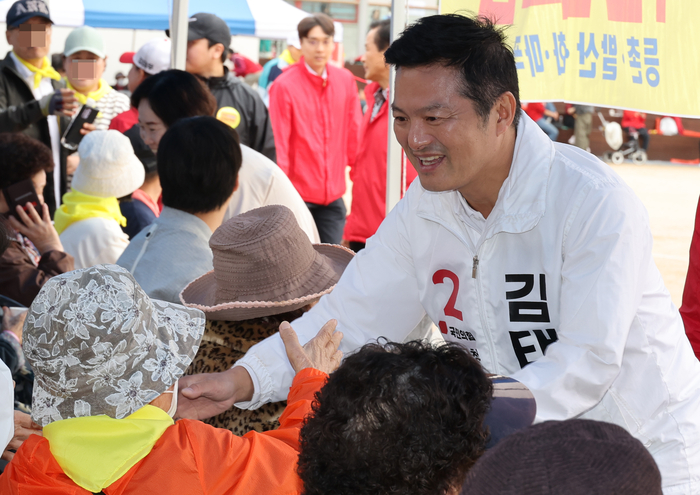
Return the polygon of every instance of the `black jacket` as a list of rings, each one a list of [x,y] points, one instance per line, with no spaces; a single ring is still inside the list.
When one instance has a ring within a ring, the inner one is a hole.
[[[44,143],[50,148],[51,142],[47,119],[43,115],[39,103],[34,97],[31,89],[20,75],[16,68],[9,52],[4,60],[0,61],[0,132],[21,132]],[[55,208],[55,197],[53,183],[53,172],[48,172],[47,177],[47,185],[44,191],[44,197],[52,212]],[[69,151],[61,146],[60,158],[61,172],[61,194],[66,193],[66,158]],[[58,117],[59,134],[61,134],[70,121],[67,117]],[[51,81],[55,89],[64,87],[63,81]]]
[[[213,77],[205,80],[216,100],[218,109],[225,107],[233,107],[240,113],[241,121],[236,130],[239,134],[241,143],[261,153],[276,162],[276,152],[270,118],[267,108],[259,95],[250,87],[238,79],[224,67],[225,73],[223,77]]]

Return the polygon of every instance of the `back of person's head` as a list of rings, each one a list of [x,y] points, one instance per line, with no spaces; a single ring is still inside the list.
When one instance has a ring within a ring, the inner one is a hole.
[[[390,43],[390,37],[391,33],[390,26],[391,24],[389,19],[385,19],[383,20],[371,22],[369,30],[371,30],[378,28],[376,32],[374,41],[377,48],[380,52],[385,50],[389,47]]]
[[[585,420],[570,420],[561,422],[551,421],[535,425],[511,435],[485,454],[470,471],[462,488],[461,495],[583,495],[596,494],[661,495],[661,475],[653,457],[640,441],[631,436],[626,430],[614,424]]]
[[[314,413],[301,430],[298,472],[303,482],[305,495],[362,495],[400,494],[425,495],[445,494],[461,485],[467,471],[484,451],[488,438],[483,422],[491,401],[492,385],[481,366],[462,345],[450,344],[437,347],[418,341],[406,343],[368,344],[347,358],[317,395],[313,407]]]
[[[300,40],[307,37],[309,33],[314,27],[319,26],[326,35],[332,38],[335,33],[335,29],[332,18],[325,14],[321,13],[316,13],[306,17],[301,20],[298,25],[298,34]]]
[[[146,79],[136,88],[131,98],[131,104],[137,109],[142,99],[147,99],[152,110],[163,122],[168,127],[172,126],[177,120],[189,117],[209,115],[214,115],[217,108],[216,100],[209,90],[199,78],[185,71],[173,69],[161,72]]]
[[[398,39],[392,43],[385,53],[386,62],[398,68],[413,68],[438,64],[447,67],[453,67],[461,73],[462,95],[473,101],[476,112],[484,122],[488,120],[491,109],[500,95],[506,92],[511,92],[516,100],[517,109],[512,126],[517,127],[520,115],[520,105],[518,79],[514,56],[502,29],[497,28],[493,22],[483,17],[474,18],[456,14],[425,16],[406,29]]]
[[[35,139],[20,133],[0,133],[0,166],[2,170],[0,174],[0,188],[4,188],[16,183],[30,178],[42,171],[51,171],[54,165],[51,149],[41,142]]]
[[[242,161],[242,155],[238,135],[234,129],[210,116],[183,118],[171,126],[161,139],[157,154],[157,166],[161,184],[163,205],[190,213],[205,213],[219,209],[226,203],[233,193]]]

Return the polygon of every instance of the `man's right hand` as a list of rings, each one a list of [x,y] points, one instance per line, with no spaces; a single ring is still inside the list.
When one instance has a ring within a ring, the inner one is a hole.
[[[223,372],[200,374],[180,377],[177,418],[205,419],[229,410],[237,402],[251,401],[254,391],[252,379],[245,368],[237,366]],[[280,333],[293,368],[297,372],[305,368],[312,367],[328,373],[336,369],[340,363],[343,354],[337,349],[342,338],[342,333],[334,331],[337,324],[336,320],[329,320],[315,337],[302,347],[290,325],[284,321],[280,326]]]
[[[76,98],[74,90],[68,89],[57,89],[54,93],[44,96],[40,101],[40,106],[44,115],[44,116],[53,115],[61,115],[67,117],[72,117],[72,115],[76,113],[80,106],[80,104]]]

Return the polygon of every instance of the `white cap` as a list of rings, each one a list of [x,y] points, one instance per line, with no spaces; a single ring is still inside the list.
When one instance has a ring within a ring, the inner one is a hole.
[[[150,41],[143,45],[133,56],[133,64],[147,73],[153,75],[170,68],[171,62],[171,40],[168,38],[158,38]]]
[[[86,135],[82,140],[78,149],[80,164],[73,177],[72,188],[87,195],[105,198],[112,197],[120,198],[132,193],[143,184],[145,177],[145,170],[139,159],[135,155],[129,138],[118,131],[114,130],[101,131],[97,130]]]
[[[292,46],[298,49],[301,49],[301,44],[297,32],[293,32],[295,33],[289,35],[286,41],[286,42],[288,46]]]

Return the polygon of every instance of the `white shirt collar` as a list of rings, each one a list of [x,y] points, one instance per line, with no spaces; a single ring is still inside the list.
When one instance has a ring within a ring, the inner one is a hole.
[[[306,62],[306,60],[304,63],[307,69],[310,73],[314,75],[318,75]],[[325,66],[323,72],[321,76],[323,79],[327,79],[327,66]]]

